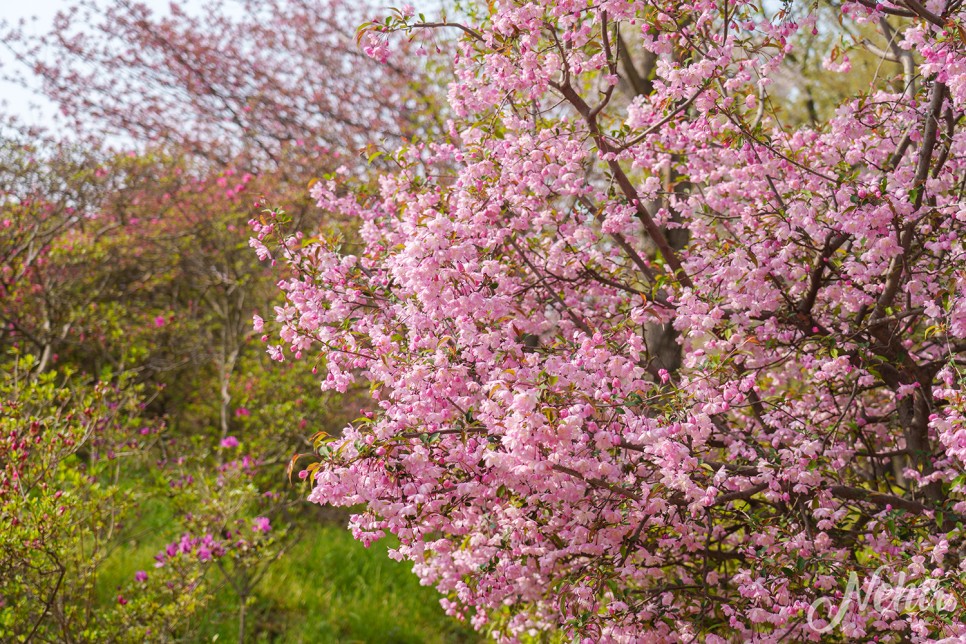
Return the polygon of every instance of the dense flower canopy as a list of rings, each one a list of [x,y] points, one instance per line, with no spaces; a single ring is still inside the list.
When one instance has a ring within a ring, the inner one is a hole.
[[[282,283],[288,303],[276,310],[283,343],[269,349],[276,356],[317,357],[325,372],[323,388],[343,390],[356,379],[370,382],[375,411],[319,445],[312,501],[366,507],[351,520],[357,537],[367,542],[392,532],[424,581],[438,587],[449,610],[510,639],[550,628],[595,641],[722,641],[723,636],[775,641],[818,640],[831,615],[808,610],[820,597],[841,597],[850,571],[866,580],[883,565],[921,586],[963,594],[966,469],[963,374],[966,339],[966,262],[964,256],[966,141],[959,126],[966,104],[966,37],[958,0],[848,2],[834,8],[856,52],[876,57],[875,73],[825,118],[798,126],[783,108],[776,82],[805,36],[826,29],[814,8],[736,0],[555,2],[491,2],[457,22],[431,22],[406,8],[361,31],[371,56],[391,57],[391,33],[417,34],[455,27],[461,35],[448,94],[454,115],[446,140],[414,141],[393,154],[398,170],[381,176],[378,192],[352,189],[349,172],[326,177],[312,188],[321,208],[360,219],[362,244],[281,232],[279,249],[267,243],[284,228],[279,210],[253,221],[259,255],[285,260],[298,274]],[[839,635],[922,639],[966,634],[961,610],[862,611],[854,601],[837,621]],[[826,69],[846,73],[851,62],[838,51]]]

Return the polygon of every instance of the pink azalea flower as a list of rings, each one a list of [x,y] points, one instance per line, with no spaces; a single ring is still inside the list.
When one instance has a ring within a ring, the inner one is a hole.
[[[267,534],[271,529],[270,520],[266,517],[258,517],[253,520],[253,525],[252,527],[253,531],[265,533]]]

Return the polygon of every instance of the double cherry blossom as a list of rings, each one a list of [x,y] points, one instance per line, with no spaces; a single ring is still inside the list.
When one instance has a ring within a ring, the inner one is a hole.
[[[963,596],[966,436],[963,372],[966,346],[966,262],[964,258],[966,143],[960,125],[966,105],[966,38],[959,1],[845,2],[840,18],[881,61],[868,86],[818,122],[794,127],[776,85],[803,32],[829,28],[807,10],[732,0],[628,0],[520,2],[500,0],[473,9],[462,22],[414,17],[408,8],[361,31],[371,55],[391,58],[394,36],[443,37],[447,29],[459,35],[448,93],[452,112],[447,137],[400,146],[374,191],[354,187],[350,171],[326,177],[311,188],[320,209],[359,220],[359,241],[289,231],[278,209],[253,220],[259,257],[287,264],[295,274],[280,283],[287,299],[274,316],[282,340],[269,351],[317,361],[325,390],[369,382],[374,411],[318,445],[320,463],[312,471],[311,501],[363,508],[350,520],[353,533],[366,544],[391,532],[400,540],[393,556],[414,561],[416,574],[443,593],[446,610],[511,641],[547,629],[590,641],[818,641],[822,624],[805,619],[814,601],[843,594],[851,571],[864,578],[883,565]],[[840,624],[844,635],[895,640],[966,636],[963,611],[862,612],[854,604]],[[841,57],[829,69],[848,70]]]

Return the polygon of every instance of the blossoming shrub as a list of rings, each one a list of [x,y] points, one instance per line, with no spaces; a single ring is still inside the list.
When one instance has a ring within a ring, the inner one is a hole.
[[[116,546],[116,537],[136,515],[136,506],[144,492],[118,479],[156,434],[157,424],[144,424],[139,392],[123,380],[86,386],[75,373],[50,371],[35,377],[36,362],[31,355],[4,361],[0,375],[0,514],[5,528],[0,532],[0,633],[4,641],[114,639],[133,629],[156,634],[181,632],[198,604],[192,588],[182,578],[170,577],[160,593],[145,600],[154,609],[133,614],[124,607],[127,597],[138,595],[134,579],[121,591],[114,606],[96,611],[98,573]]]

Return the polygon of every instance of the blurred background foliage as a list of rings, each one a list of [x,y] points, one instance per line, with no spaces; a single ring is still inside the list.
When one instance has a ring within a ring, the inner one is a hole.
[[[272,318],[280,273],[251,250],[249,223],[264,196],[285,204],[299,228],[352,237],[352,225],[317,212],[307,197],[308,182],[341,166],[365,183],[369,172],[365,152],[438,126],[439,97],[428,94],[425,67],[378,67],[357,51],[353,37],[361,8],[314,0],[257,0],[227,11],[223,2],[205,2],[206,12],[190,14],[179,5],[161,15],[136,2],[81,0],[60,15],[46,35],[28,35],[15,25],[3,25],[5,43],[69,121],[69,130],[39,130],[7,117],[0,140],[0,537],[0,640],[75,642],[127,641],[454,642],[476,640],[469,628],[444,615],[434,590],[420,586],[407,565],[391,561],[380,544],[367,551],[346,532],[346,514],[309,505],[304,482],[287,472],[293,455],[312,451],[311,437],[321,430],[335,434],[365,406],[364,390],[324,396],[311,362],[271,362],[252,323],[254,314]]]
[[[292,454],[311,451],[310,437],[320,430],[335,433],[365,405],[360,393],[321,395],[311,362],[281,364],[270,361],[252,327],[252,314],[269,315],[277,298],[272,268],[258,262],[247,242],[253,199],[275,187],[272,176],[229,169],[213,173],[189,159],[151,152],[98,157],[73,146],[41,146],[7,137],[1,150],[5,199],[0,206],[0,406],[0,518],[0,639],[7,641],[468,641],[468,629],[442,614],[434,590],[420,587],[405,565],[390,561],[379,546],[367,551],[344,530],[345,515],[304,504],[305,484],[286,473]],[[340,222],[315,222],[338,230]]]

